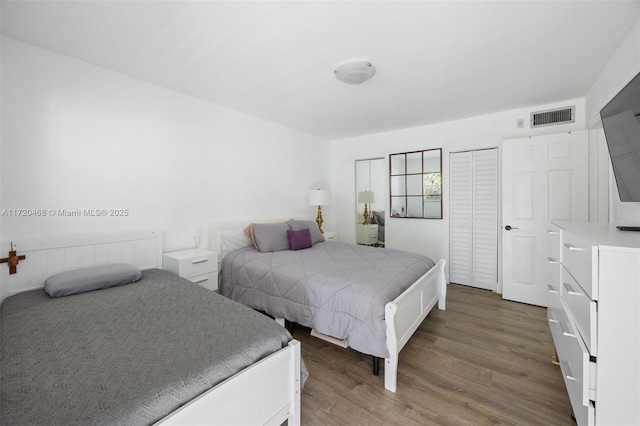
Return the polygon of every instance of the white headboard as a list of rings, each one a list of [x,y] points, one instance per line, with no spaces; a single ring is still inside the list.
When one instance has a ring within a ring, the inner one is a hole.
[[[131,231],[129,232],[81,234],[4,242],[0,244],[0,257],[6,257],[12,243],[17,255],[25,255],[27,259],[19,261],[16,274],[9,274],[8,264],[0,264],[0,301],[13,294],[43,287],[45,279],[53,274],[70,270],[115,263],[129,263],[141,269],[162,268],[162,233],[158,231]]]

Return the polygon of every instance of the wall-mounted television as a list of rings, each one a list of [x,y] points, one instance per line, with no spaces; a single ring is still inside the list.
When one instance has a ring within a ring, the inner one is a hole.
[[[600,111],[600,113],[613,170],[621,202],[640,202],[640,72]]]

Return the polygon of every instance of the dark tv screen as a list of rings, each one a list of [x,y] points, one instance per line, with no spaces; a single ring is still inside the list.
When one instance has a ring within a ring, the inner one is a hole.
[[[607,144],[621,202],[640,202],[640,72],[600,111]]]

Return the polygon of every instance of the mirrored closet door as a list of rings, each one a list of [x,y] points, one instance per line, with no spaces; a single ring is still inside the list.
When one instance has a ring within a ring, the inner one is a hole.
[[[385,220],[385,203],[387,198],[386,183],[386,162],[384,158],[372,158],[374,159],[355,160],[356,186],[355,190],[356,194],[356,242],[359,244],[373,246],[384,246]]]

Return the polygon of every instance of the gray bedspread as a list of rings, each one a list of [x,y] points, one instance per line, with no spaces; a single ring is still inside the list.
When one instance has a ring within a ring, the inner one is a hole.
[[[363,353],[385,358],[389,356],[386,341],[385,304],[393,300],[419,278],[434,266],[434,262],[426,256],[395,250],[327,241],[307,249],[294,251],[288,250],[262,253],[251,247],[240,249],[227,254],[223,260],[220,285],[221,294],[278,318],[283,318],[314,329],[319,332],[339,339],[345,339],[350,347]]]
[[[292,335],[266,316],[163,270],[147,270],[139,282],[113,288],[53,299],[40,290],[25,292],[7,298],[0,307],[1,329],[0,370],[1,374],[0,425],[138,425],[156,422],[200,394],[249,365],[286,346]]]

